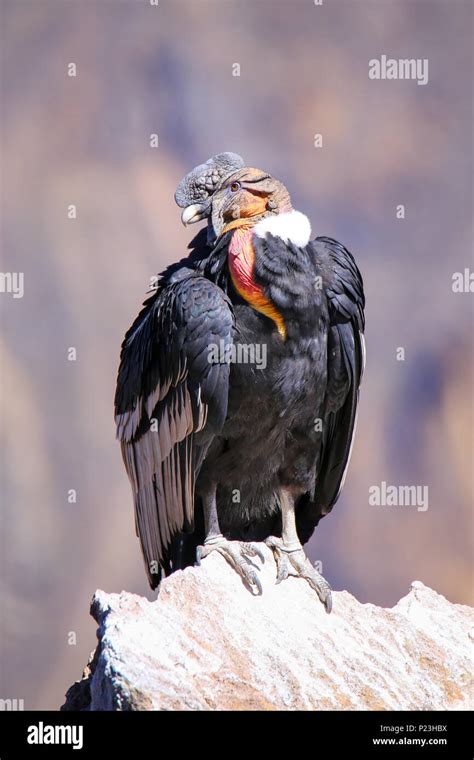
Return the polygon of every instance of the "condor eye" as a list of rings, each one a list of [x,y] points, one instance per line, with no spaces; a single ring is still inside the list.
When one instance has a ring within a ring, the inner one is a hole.
[[[230,186],[230,190],[233,192],[235,192],[240,189],[241,186],[239,182],[233,182]]]

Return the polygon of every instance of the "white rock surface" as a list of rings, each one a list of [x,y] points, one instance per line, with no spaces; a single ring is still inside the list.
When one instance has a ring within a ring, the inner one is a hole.
[[[329,616],[306,581],[292,577],[275,586],[275,566],[271,552],[264,547],[266,561],[260,574],[263,585],[263,596],[252,596],[223,558],[216,553],[205,559],[201,567],[177,572],[163,582],[156,602],[129,593],[109,594],[97,590],[90,610],[99,624],[97,649],[82,677],[69,691],[64,709],[119,710],[160,709],[174,710],[245,709],[255,710],[404,709],[472,709],[472,639],[474,628],[474,609],[453,604],[418,581],[413,583],[409,593],[392,610],[360,603],[346,591],[334,593],[334,610]]]

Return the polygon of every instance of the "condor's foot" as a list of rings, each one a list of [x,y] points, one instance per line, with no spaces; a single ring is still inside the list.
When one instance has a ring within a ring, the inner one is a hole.
[[[271,548],[274,554],[277,566],[277,583],[279,583],[287,578],[290,574],[291,567],[295,570],[297,576],[306,579],[310,586],[315,590],[328,613],[332,611],[332,600],[331,587],[322,575],[321,576],[308,559],[302,547],[299,543],[285,544],[282,538],[272,537],[266,539],[265,544]]]
[[[199,565],[204,558],[214,551],[218,551],[241,577],[245,585],[256,595],[262,595],[262,586],[257,574],[258,567],[252,562],[252,558],[257,557],[264,563],[264,556],[257,544],[253,543],[237,541],[230,541],[219,535],[206,539],[204,545],[197,547],[196,556],[196,563]]]

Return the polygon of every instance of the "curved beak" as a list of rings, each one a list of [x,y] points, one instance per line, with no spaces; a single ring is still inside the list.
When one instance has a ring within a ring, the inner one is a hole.
[[[198,203],[187,206],[183,210],[181,216],[181,220],[184,226],[198,222],[207,217],[209,212],[209,203]]]

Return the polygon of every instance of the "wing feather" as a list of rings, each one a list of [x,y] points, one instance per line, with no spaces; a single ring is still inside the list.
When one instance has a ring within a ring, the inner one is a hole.
[[[326,416],[323,428],[323,445],[320,459],[315,500],[319,506],[322,515],[327,514],[335,504],[342,489],[351,454],[355,431],[360,384],[362,379],[364,350],[363,346],[364,312],[365,301],[362,277],[351,254],[339,243],[329,238],[317,238],[314,242],[321,262],[326,258],[327,264],[327,293],[330,319],[328,347],[328,384],[326,396]]]
[[[329,310],[327,385],[323,426],[323,440],[317,464],[317,475],[314,493],[305,495],[301,501],[299,532],[303,542],[308,539],[321,517],[330,511],[339,498],[344,482],[351,455],[356,424],[360,385],[365,365],[364,320],[365,300],[362,277],[351,254],[337,241],[320,236],[310,243],[307,249],[317,272],[322,275]]]
[[[123,459],[130,481],[134,498],[136,530],[140,540],[150,585],[155,589],[163,572],[171,571],[171,544],[179,532],[193,530],[194,502],[194,485],[198,473],[196,463],[203,460],[198,454],[201,444],[200,431],[206,431],[207,437],[218,432],[226,416],[229,374],[229,364],[210,364],[207,360],[209,343],[223,340],[225,347],[231,344],[234,325],[232,309],[225,293],[209,280],[190,270],[171,281],[161,285],[159,291],[146,301],[143,309],[126,335],[122,347],[115,400],[117,438],[121,441]]]

